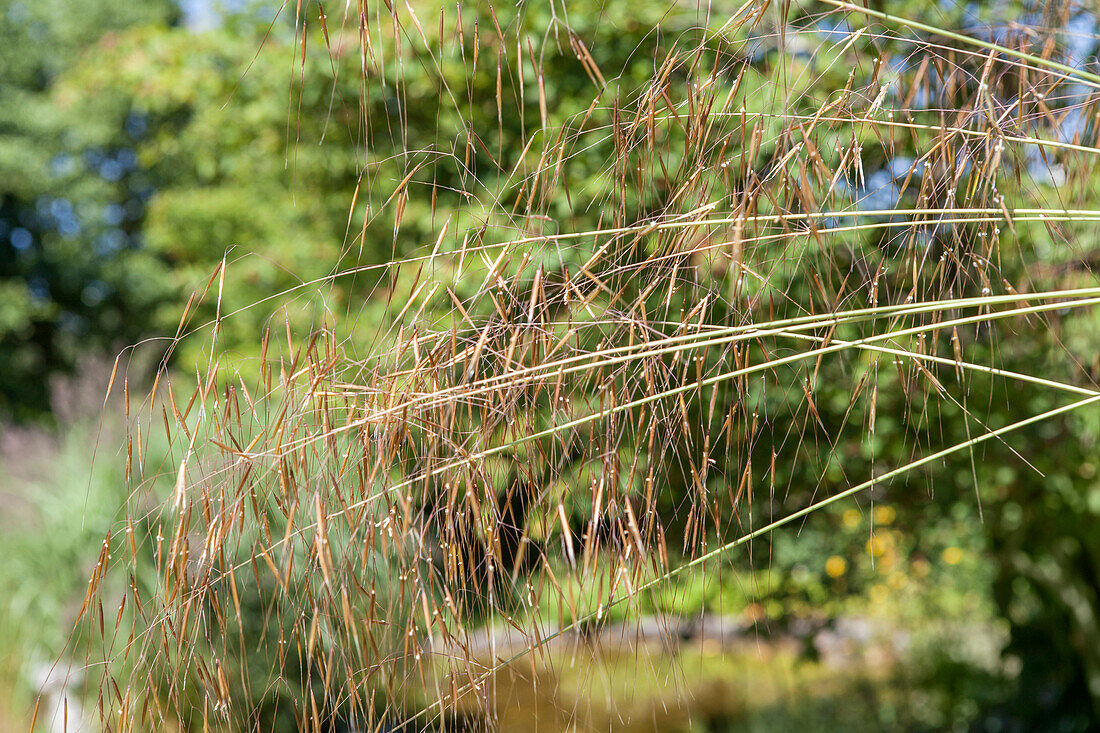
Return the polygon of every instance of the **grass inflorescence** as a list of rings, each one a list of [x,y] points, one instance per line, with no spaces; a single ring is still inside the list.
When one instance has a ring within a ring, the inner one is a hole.
[[[493,694],[501,670],[560,665],[562,644],[584,647],[612,620],[644,625],[650,596],[687,575],[767,566],[770,535],[796,531],[836,504],[907,490],[931,502],[952,491],[941,475],[974,475],[968,502],[980,501],[987,455],[1006,456],[1028,473],[1041,427],[1097,413],[1096,327],[1094,168],[1097,75],[1065,53],[1059,3],[1031,27],[906,3],[886,13],[843,2],[771,3],[469,4],[290,4],[304,79],[308,44],[322,44],[334,78],[331,108],[343,108],[360,141],[359,186],[350,195],[345,257],[327,275],[242,309],[224,306],[227,258],[187,303],[176,341],[198,343],[193,389],[163,370],[146,401],[127,410],[135,501],[123,522],[107,537],[81,609],[86,652],[97,667],[101,719],[108,728],[328,729],[491,725],[505,715]],[[264,312],[252,357],[222,345],[227,322]],[[172,438],[168,465],[147,465],[144,443],[159,429]],[[292,329],[287,309],[316,293],[312,330]],[[138,500],[142,480],[168,474],[171,495]],[[292,98],[288,142],[290,169],[301,123]],[[435,140],[425,143],[425,118],[436,120]]]

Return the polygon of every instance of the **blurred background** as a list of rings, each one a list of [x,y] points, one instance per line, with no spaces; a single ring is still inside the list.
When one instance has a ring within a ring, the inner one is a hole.
[[[0,0],[0,564],[0,732],[26,730],[38,699],[53,700],[80,681],[63,675],[71,633],[104,533],[116,523],[136,484],[128,472],[125,392],[146,392],[162,364],[186,376],[209,355],[200,339],[169,349],[193,290],[206,288],[223,257],[237,264],[225,275],[225,313],[325,276],[353,256],[344,244],[364,150],[347,107],[363,102],[355,73],[336,78],[326,59],[341,39],[311,36],[308,50],[297,40],[295,3],[195,0]],[[502,729],[527,730],[524,710],[584,709],[591,730],[1097,730],[1100,724],[1100,416],[1095,409],[1037,426],[1015,449],[997,446],[970,460],[931,467],[913,481],[841,504],[770,539],[747,571],[720,570],[671,583],[641,610],[659,618],[712,619],[711,629],[735,623],[737,643],[716,642],[706,628],[675,620],[674,644],[664,637],[604,655],[603,687],[580,684],[564,670],[539,685],[517,675],[498,713]],[[672,6],[661,0],[567,3],[600,66],[648,77],[653,53],[630,65]],[[972,344],[1033,373],[1059,374],[1067,352],[1074,367],[1064,379],[1095,388],[1100,350],[1096,315],[1075,313],[1043,322],[1034,334],[1011,343]],[[1042,15],[1044,37],[1083,67],[1096,68],[1098,25],[1093,5],[1065,3],[1061,12]],[[1072,165],[1024,160],[1025,184],[1074,200],[1077,209],[1096,207],[1100,189],[1089,157]],[[451,134],[434,112],[437,90],[425,80],[420,103],[377,95],[365,103],[380,118],[400,118],[407,148]],[[873,440],[852,442],[838,471],[855,473],[910,450],[910,428],[883,397]],[[353,263],[378,263],[433,237],[442,217],[413,199],[397,236],[388,219]],[[1030,276],[1052,287],[1094,286],[1100,241],[1088,232],[1070,253],[1050,250]],[[939,4],[934,16],[991,38],[1034,9],[1026,4]],[[1003,424],[1051,407],[1048,392],[1024,387],[1011,396],[980,386],[974,392]],[[268,322],[247,310],[225,324],[221,345],[249,364]],[[386,310],[383,283],[366,275],[338,296],[368,325]],[[546,80],[551,116],[588,80],[584,67],[560,63]],[[830,8],[806,2],[790,19],[819,43],[847,40],[852,29],[814,24]],[[1063,115],[1054,128],[1085,146],[1097,135],[1089,114]],[[281,317],[307,329],[319,316],[309,295],[283,301]],[[867,172],[886,175],[868,209],[895,207],[899,194],[885,159]],[[776,48],[764,41],[745,55],[764,77],[780,73]],[[141,476],[143,491],[168,495],[175,477],[170,467]],[[822,411],[845,412],[851,384],[818,396]],[[935,3],[873,2],[871,6],[918,17]],[[403,175],[384,170],[374,195],[383,201]],[[70,730],[85,729],[92,717],[75,703],[68,711]],[[577,194],[593,202],[600,171],[594,168]],[[477,112],[495,130],[498,112],[490,102]],[[907,61],[903,48],[884,58],[900,67]],[[831,69],[839,89],[851,69]],[[403,70],[416,90],[417,68]],[[167,452],[154,436],[147,450]],[[502,126],[525,123],[504,113]],[[872,183],[850,195],[861,202]]]

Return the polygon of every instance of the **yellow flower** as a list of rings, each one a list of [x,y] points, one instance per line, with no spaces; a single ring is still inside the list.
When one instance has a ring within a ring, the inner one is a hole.
[[[956,565],[963,559],[963,553],[961,549],[954,546],[943,549],[942,556],[943,561],[949,565]]]
[[[845,574],[847,567],[847,561],[841,557],[835,555],[828,558],[825,565],[825,571],[828,576],[832,578],[838,578]]]
[[[859,525],[861,516],[859,511],[855,509],[847,509],[842,516],[842,520],[844,525],[849,528],[854,528]]]
[[[867,541],[867,550],[873,557],[881,557],[893,544],[892,539],[889,535],[883,534],[877,534]]]
[[[892,506],[884,505],[875,508],[873,515],[874,521],[876,524],[883,525],[888,525],[894,522],[897,516],[896,511]]]

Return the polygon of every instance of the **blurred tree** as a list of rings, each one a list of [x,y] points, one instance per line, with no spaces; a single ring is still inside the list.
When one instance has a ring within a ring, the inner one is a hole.
[[[48,372],[70,369],[80,351],[109,348],[143,333],[138,314],[159,295],[143,278],[145,254],[141,251],[138,225],[149,188],[137,168],[133,143],[144,132],[141,119],[126,116],[99,147],[79,146],[80,128],[97,121],[65,114],[53,104],[51,93],[59,76],[84,62],[82,55],[94,42],[127,27],[142,24],[172,25],[179,16],[172,0],[77,2],[73,0],[0,0],[0,96],[5,100],[0,110],[0,411],[21,419],[38,414],[48,406]]]
[[[190,313],[192,328],[212,321],[217,306],[235,316],[222,322],[218,338],[222,353],[253,357],[271,317],[305,329],[335,320],[356,337],[354,348],[368,356],[399,307],[385,314],[416,279],[368,269],[432,244],[446,219],[456,244],[464,231],[503,241],[550,225],[562,230],[598,226],[609,190],[599,177],[614,144],[606,139],[575,154],[570,163],[577,189],[538,200],[526,190],[524,173],[538,163],[539,146],[526,145],[540,127],[540,106],[529,85],[524,103],[495,106],[498,59],[509,64],[502,38],[482,34],[477,73],[470,73],[473,40],[468,30],[462,44],[452,27],[442,39],[429,27],[429,45],[445,48],[435,74],[401,61],[392,39],[380,40],[375,71],[386,80],[380,90],[361,87],[357,38],[346,31],[323,32],[318,23],[309,24],[304,62],[291,26],[258,24],[252,15],[234,15],[217,31],[195,35],[178,28],[147,27],[101,42],[56,88],[54,102],[70,117],[95,121],[74,132],[74,145],[91,150],[109,149],[119,129],[139,123],[143,135],[132,145],[147,201],[140,227],[144,256],[127,270],[147,292],[142,325],[171,336],[192,290],[204,287],[224,256],[229,263],[218,297],[208,297]],[[603,23],[604,13],[574,13],[572,24],[599,38],[596,62],[615,72],[613,83],[632,93],[651,75],[654,41],[647,32],[666,9],[658,3],[644,6],[648,22],[631,21],[626,29]],[[544,51],[549,129],[585,113],[595,87],[569,44]],[[522,12],[497,9],[502,24],[528,24],[542,33],[552,22],[549,8]],[[186,368],[205,362],[206,344],[199,338],[182,341],[177,363]],[[630,190],[631,218],[656,208],[663,193]],[[450,284],[461,297],[473,294],[478,283],[454,278]],[[465,11],[468,26],[493,23],[487,11]],[[520,95],[520,83],[504,66],[504,94]],[[448,299],[431,306],[441,319],[455,317]],[[357,270],[357,274],[328,282],[330,274]],[[584,260],[581,247],[563,257]],[[521,211],[511,217],[500,215],[505,207]],[[592,119],[609,117],[603,108]]]

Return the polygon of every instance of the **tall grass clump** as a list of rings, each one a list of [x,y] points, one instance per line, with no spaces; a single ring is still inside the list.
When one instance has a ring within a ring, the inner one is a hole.
[[[339,223],[347,233],[340,260],[321,263],[326,273],[245,307],[234,306],[233,271],[264,255],[263,241],[242,243],[255,257],[227,256],[187,303],[175,342],[191,360],[159,375],[144,403],[127,394],[133,481],[166,472],[173,489],[154,510],[134,508],[106,536],[80,611],[83,642],[103,729],[344,730],[506,728],[504,668],[538,681],[543,670],[574,663],[585,680],[587,644],[614,622],[641,635],[654,595],[687,578],[717,575],[731,581],[769,567],[772,537],[813,526],[832,510],[889,500],[909,508],[964,501],[982,510],[1004,573],[1033,589],[1001,598],[1006,609],[1034,597],[1059,620],[1085,707],[1100,705],[1100,605],[1095,590],[1098,542],[1088,531],[1100,410],[1096,172],[1096,27],[1073,2],[969,8],[910,2],[574,2],[435,5],[420,0],[393,4],[297,2],[281,9],[294,23],[293,78],[286,135],[288,180],[299,148],[322,145],[333,126],[352,138],[357,179]],[[1087,520],[1028,540],[1033,518],[1077,508]],[[158,430],[171,438],[170,469],[138,468]],[[541,712],[546,726],[584,727],[585,711],[573,703]],[[241,346],[239,322],[256,323],[250,351]],[[327,73],[322,90],[303,80]]]
[[[84,720],[82,685],[89,680],[82,659],[58,653],[81,636],[73,633],[82,595],[86,592],[89,571],[107,533],[118,519],[119,507],[131,506],[137,514],[143,500],[146,511],[157,505],[147,497],[132,494],[132,486],[127,480],[125,455],[119,455],[119,446],[125,444],[125,432],[117,421],[104,420],[103,388],[112,365],[101,358],[87,357],[79,364],[79,375],[53,378],[51,411],[58,424],[19,425],[0,422],[0,584],[0,731],[25,730],[30,718],[22,715],[38,706],[40,724],[50,729],[61,729],[68,717],[73,723]],[[149,450],[164,452],[161,436],[153,436]]]

